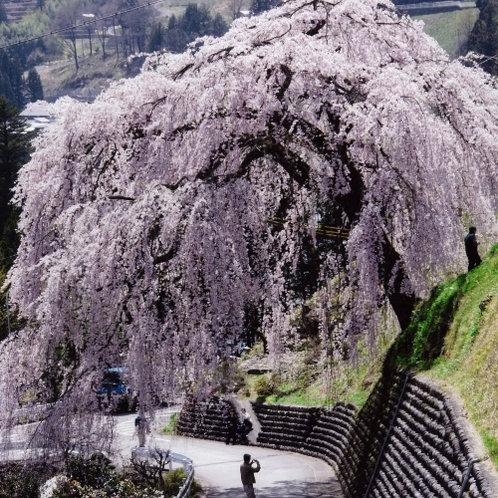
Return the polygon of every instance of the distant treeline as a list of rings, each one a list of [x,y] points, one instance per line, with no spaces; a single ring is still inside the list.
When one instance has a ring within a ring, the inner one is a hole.
[[[211,36],[218,37],[223,35],[228,29],[229,25],[218,12],[214,16],[206,5],[189,4],[186,9],[183,15],[176,17],[175,15],[171,16],[166,24],[160,21],[154,23],[151,29],[147,51],[152,52],[162,49],[166,49],[173,52],[181,52],[185,50],[186,46],[198,37],[205,36]]]
[[[0,50],[0,96],[4,96],[10,103],[21,109],[29,102],[33,102],[37,100],[43,99],[43,87],[38,73],[34,67],[30,68],[25,77],[26,67],[19,58],[15,51]]]
[[[222,36],[228,30],[229,25],[219,13],[213,15],[208,7],[204,5],[199,7],[194,3],[188,5],[184,14],[178,17],[172,15],[166,24],[159,21],[152,26],[148,47],[148,51],[156,51],[162,49],[166,49],[173,52],[180,52],[184,51],[187,45],[199,37],[206,36],[212,36],[217,37]],[[253,0],[251,4],[250,13],[253,15],[257,15],[277,5],[279,0]],[[234,17],[240,16],[240,2],[238,6],[239,11],[234,11]]]

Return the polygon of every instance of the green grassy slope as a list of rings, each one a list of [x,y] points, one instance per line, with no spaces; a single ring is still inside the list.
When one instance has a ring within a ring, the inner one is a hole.
[[[492,250],[481,266],[466,274],[435,289],[430,299],[418,308],[411,324],[395,343],[388,356],[390,366],[406,367],[418,371],[423,371],[426,376],[438,380],[438,385],[447,386],[448,391],[457,393],[463,401],[469,419],[480,434],[494,464],[498,467],[498,244]]]

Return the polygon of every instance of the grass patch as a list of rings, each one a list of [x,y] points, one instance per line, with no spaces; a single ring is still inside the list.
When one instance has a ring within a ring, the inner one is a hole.
[[[371,390],[380,376],[382,369],[382,356],[373,361],[371,357],[363,360],[359,366],[353,368],[347,361],[339,363],[328,369],[322,366],[307,366],[302,363],[302,371],[293,378],[282,381],[279,375],[271,374],[248,375],[246,381],[247,388],[239,394],[240,399],[249,398],[268,403],[310,406],[332,406],[339,402],[352,403],[360,408],[367,400]],[[329,374],[324,374],[326,369]],[[300,363],[296,361],[294,365]]]
[[[498,468],[498,440],[494,437],[490,435],[487,431],[482,431],[481,436],[484,444],[494,465]]]
[[[395,365],[388,365],[384,367],[425,369],[429,368],[440,355],[443,348],[443,344],[466,284],[466,276],[462,275],[452,282],[436,287],[432,292],[429,300],[419,304],[408,327],[396,340],[391,351],[389,360]]]
[[[161,433],[169,435],[173,435],[177,434],[178,417],[178,413],[172,413],[170,417],[167,425],[162,428]]]

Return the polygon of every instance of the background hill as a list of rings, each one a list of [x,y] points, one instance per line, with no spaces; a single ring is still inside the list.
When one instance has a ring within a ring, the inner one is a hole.
[[[58,62],[55,66],[43,65],[37,67],[42,81],[46,99],[52,100],[58,96],[66,94],[80,98],[92,99],[104,88],[108,86],[111,81],[135,75],[138,67],[128,68],[126,60],[103,60],[100,56],[96,55],[92,57],[82,57],[79,72],[75,71],[71,59],[67,60],[65,65]],[[475,8],[468,8],[459,10],[414,16],[412,17],[425,23],[424,31],[435,39],[453,59],[466,53],[466,45],[471,31],[479,14],[479,10]],[[201,6],[208,7],[213,14],[221,14],[228,24],[233,20],[234,7],[246,12],[251,6],[250,0],[214,0],[209,2],[194,2]],[[156,19],[166,24],[173,14],[178,18],[185,13],[186,3],[178,0],[169,2],[167,7],[161,6],[158,10],[160,16]],[[88,55],[88,46],[86,51]]]

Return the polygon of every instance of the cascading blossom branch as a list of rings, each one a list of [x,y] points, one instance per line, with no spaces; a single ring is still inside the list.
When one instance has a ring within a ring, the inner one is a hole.
[[[93,399],[90,392],[106,364],[126,363],[142,401],[167,398],[176,387],[208,387],[233,342],[244,336],[252,312],[252,325],[261,331],[275,355],[301,334],[299,317],[311,307],[325,351],[341,351],[341,343],[358,334],[369,334],[374,342],[379,310],[390,306],[403,327],[407,324],[415,299],[444,274],[465,270],[461,243],[466,223],[479,217],[480,234],[496,235],[496,166],[498,158],[498,92],[484,72],[449,59],[440,47],[422,31],[422,25],[399,13],[388,0],[291,0],[259,17],[237,20],[223,39],[200,38],[184,55],[152,54],[138,77],[115,84],[89,105],[64,99],[53,105],[59,119],[38,138],[32,161],[21,170],[15,200],[22,206],[21,231],[23,235],[18,257],[9,277],[11,298],[32,324],[7,340],[13,379],[23,379],[19,389],[37,388],[42,398],[62,397],[67,403]],[[321,239],[316,227],[320,222],[350,229],[348,243]],[[21,365],[12,360],[17,353],[24,358]],[[339,289],[335,277],[343,271]]]

